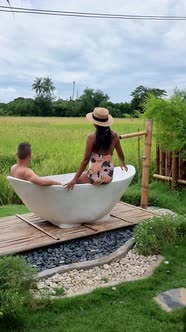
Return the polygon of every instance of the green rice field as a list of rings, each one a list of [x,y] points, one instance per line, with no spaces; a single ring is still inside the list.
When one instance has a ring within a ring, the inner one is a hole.
[[[16,150],[17,146],[20,142],[27,141],[32,144],[32,160],[31,167],[40,176],[73,172],[77,170],[83,155],[87,133],[94,131],[94,127],[83,118],[53,118],[31,117],[0,117],[0,205],[11,203],[19,203],[19,200],[7,183],[6,177],[9,173],[11,165],[16,162]],[[144,130],[144,121],[141,119],[116,119],[112,129],[119,134],[123,134]],[[121,140],[122,147],[124,151],[127,164],[132,164],[138,168],[138,139],[135,138]],[[153,142],[152,157],[152,163],[154,166],[155,150],[155,142]],[[143,138],[140,139],[140,154],[142,157],[143,151]],[[115,166],[120,165],[116,154],[114,154],[114,162]],[[137,175],[135,180],[137,181]]]

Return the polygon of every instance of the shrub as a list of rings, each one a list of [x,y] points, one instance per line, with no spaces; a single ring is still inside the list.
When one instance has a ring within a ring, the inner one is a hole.
[[[152,117],[155,122],[156,126],[156,140],[159,146],[163,149],[169,151],[180,151],[183,159],[186,157],[186,101],[178,90],[170,99],[162,99],[156,98],[152,94],[147,97],[145,102],[143,106],[145,110],[145,117]]]
[[[155,217],[151,219],[148,219],[143,222],[135,227],[134,234],[135,239],[137,248],[139,253],[145,255],[159,254],[164,244],[169,243],[173,245],[181,241],[186,238],[186,218],[183,216],[172,216],[168,215],[163,217]]]
[[[7,256],[0,258],[0,316],[15,316],[17,312],[19,312],[27,301],[30,300],[31,295],[30,291],[31,287],[34,287],[35,281],[36,272],[22,257],[16,256]]]

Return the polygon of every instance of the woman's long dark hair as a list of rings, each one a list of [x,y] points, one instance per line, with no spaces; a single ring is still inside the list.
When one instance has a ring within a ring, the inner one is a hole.
[[[96,140],[94,148],[96,152],[105,151],[110,147],[112,140],[112,133],[110,127],[104,127],[96,125]]]

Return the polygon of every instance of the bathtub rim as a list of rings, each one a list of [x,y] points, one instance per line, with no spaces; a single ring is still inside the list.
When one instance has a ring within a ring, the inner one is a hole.
[[[34,183],[30,181],[17,178],[10,175],[8,175],[7,178],[8,181],[11,180],[18,182],[22,182],[22,183],[34,185],[38,186],[37,184]],[[113,180],[109,183],[107,184],[115,183],[129,179],[130,177],[134,177],[136,170],[134,166],[132,165],[127,165],[127,167],[132,169],[133,171],[130,175],[129,177],[115,180],[113,182]],[[76,172],[71,173],[55,174],[52,175],[42,176],[40,177],[42,178],[47,178],[55,176],[66,175],[76,174]],[[45,186],[39,186],[40,187],[52,187],[56,188],[60,187],[65,188],[63,184],[59,185],[55,185]],[[76,187],[79,187],[93,185],[90,183],[86,183],[82,184],[75,184]],[[113,168],[121,169],[120,168],[120,166],[117,166]],[[125,171],[123,170],[123,172],[127,172]],[[96,187],[98,187],[97,185]]]

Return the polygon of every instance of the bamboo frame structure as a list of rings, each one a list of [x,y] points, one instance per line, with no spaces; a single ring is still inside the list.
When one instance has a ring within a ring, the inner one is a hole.
[[[141,208],[146,209],[148,205],[148,194],[149,186],[150,166],[151,153],[152,137],[152,119],[147,119],[145,122],[145,130],[132,133],[122,135],[118,136],[122,139],[136,137],[140,138],[141,136],[145,136],[144,151],[143,163],[142,180],[141,200]],[[139,153],[139,138],[138,140],[138,155]]]
[[[158,180],[168,181],[171,182],[171,190],[174,190],[176,184],[182,185],[186,185],[186,161],[184,161],[181,157],[179,152],[175,151],[172,152],[168,151],[163,151],[158,145],[156,148],[156,173],[152,176]]]

